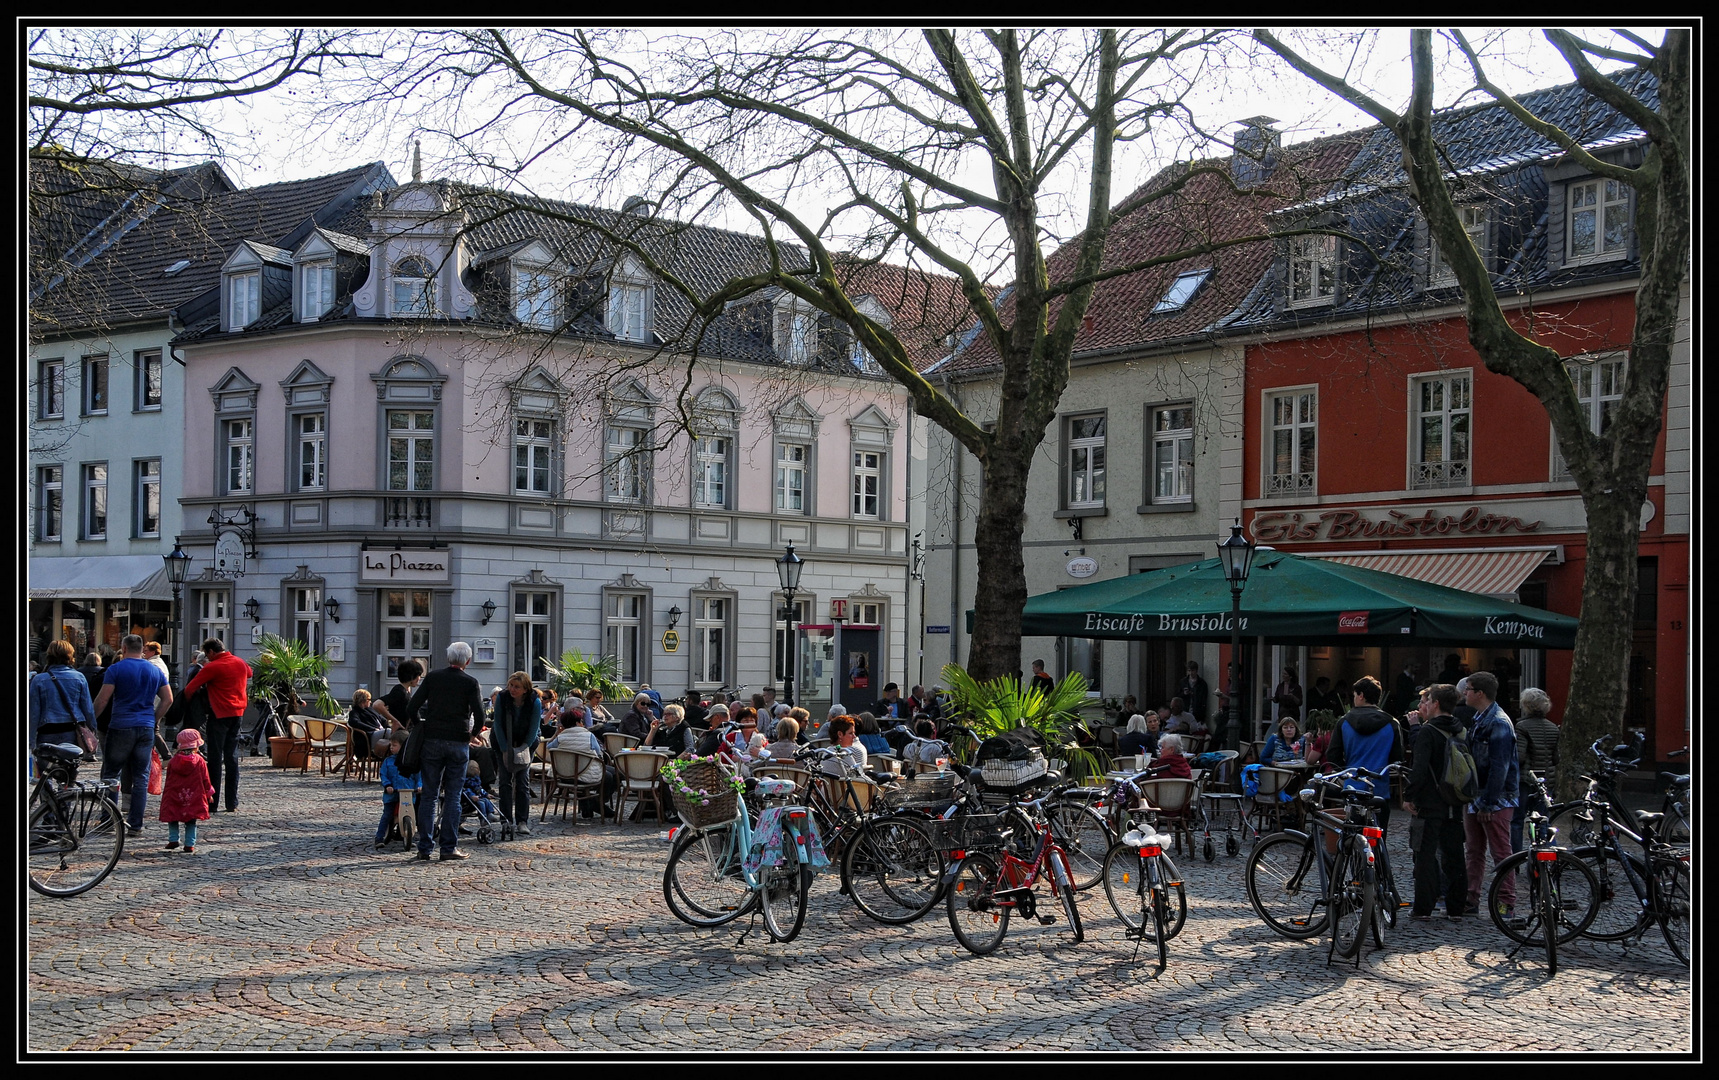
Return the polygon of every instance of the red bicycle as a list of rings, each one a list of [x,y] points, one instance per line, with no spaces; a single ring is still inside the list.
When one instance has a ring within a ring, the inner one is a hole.
[[[960,944],[975,955],[986,955],[996,950],[1006,933],[1012,912],[1050,926],[1055,922],[1055,915],[1038,913],[1035,886],[1048,881],[1053,898],[1060,902],[1077,945],[1084,939],[1069,858],[1055,840],[1043,812],[1043,800],[1018,804],[1032,812],[1038,839],[1031,860],[1019,859],[1007,849],[1013,830],[992,831],[982,845],[989,850],[956,849],[951,852],[951,864],[946,876],[946,908],[951,928]],[[989,825],[993,829],[1000,818],[992,815],[989,823],[974,817],[959,819],[971,839]]]

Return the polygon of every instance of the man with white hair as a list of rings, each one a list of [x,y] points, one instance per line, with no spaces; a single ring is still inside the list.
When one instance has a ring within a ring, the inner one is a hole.
[[[427,674],[409,702],[407,713],[418,717],[417,723],[425,726],[420,779],[425,796],[418,805],[418,849],[413,859],[429,862],[437,791],[441,796],[440,860],[445,861],[468,859],[469,855],[455,846],[460,822],[460,794],[470,757],[470,740],[483,731],[485,712],[481,690],[477,680],[463,670],[474,656],[470,644],[458,640],[447,647],[448,667]]]

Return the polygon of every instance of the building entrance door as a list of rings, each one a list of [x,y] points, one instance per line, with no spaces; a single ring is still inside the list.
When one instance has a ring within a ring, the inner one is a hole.
[[[399,664],[408,658],[418,660],[428,673],[432,666],[429,662],[432,594],[428,589],[383,590],[383,613],[380,638],[383,648],[383,674],[389,683],[397,678]]]
[[[856,714],[868,708],[871,703],[881,697],[882,677],[879,652],[879,627],[850,626],[843,629],[841,636],[842,659],[844,674],[843,703],[849,706],[849,711]]]

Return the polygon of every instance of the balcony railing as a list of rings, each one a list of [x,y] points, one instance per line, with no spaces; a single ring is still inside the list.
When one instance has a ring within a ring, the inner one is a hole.
[[[1468,461],[1449,461],[1445,462],[1422,462],[1414,464],[1411,480],[1411,489],[1430,489],[1460,487],[1467,487],[1470,483],[1470,469]]]
[[[1285,474],[1273,474],[1267,477],[1266,497],[1289,497],[1312,496],[1315,491],[1314,475],[1311,471]]]
[[[383,501],[383,522],[386,527],[396,527],[409,528],[417,527],[428,528],[433,525],[433,499],[426,497],[385,497]]]

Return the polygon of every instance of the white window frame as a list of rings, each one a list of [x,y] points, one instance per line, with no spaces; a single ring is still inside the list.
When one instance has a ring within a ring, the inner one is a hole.
[[[516,495],[547,497],[553,493],[554,481],[554,451],[556,440],[556,424],[551,418],[541,416],[515,415],[514,452],[512,489]]]
[[[288,587],[289,615],[292,639],[305,643],[311,653],[316,654],[322,652],[322,587],[318,585],[302,586],[297,584]]]
[[[60,541],[63,537],[64,499],[64,466],[60,464],[40,465],[37,470],[38,498],[37,505],[38,509],[37,538],[42,541]]]
[[[1064,471],[1064,509],[1100,509],[1106,506],[1108,416],[1105,412],[1065,415],[1064,424],[1066,453]],[[1094,421],[1098,424],[1095,433],[1076,434],[1081,426]]]
[[[851,513],[853,518],[861,520],[882,520],[883,498],[883,485],[887,456],[881,449],[853,448],[852,455]]]
[[[810,508],[810,490],[808,481],[810,469],[811,447],[806,443],[783,441],[776,444],[774,480],[774,502],[777,513],[806,515]],[[788,497],[791,493],[797,495],[800,506],[790,506]],[[799,477],[796,485],[787,482],[793,476]],[[791,454],[798,451],[797,461]]]
[[[616,280],[610,284],[606,309],[605,327],[619,340],[643,343],[650,339],[651,313],[651,290],[648,285],[636,282]]]
[[[631,684],[642,680],[642,667],[650,645],[646,637],[650,597],[648,593],[606,590],[603,594],[603,654],[615,658],[619,680]]]
[[[1450,370],[1410,376],[1409,489],[1430,489],[1465,488],[1472,485],[1473,439],[1473,369]],[[1427,433],[1429,423],[1437,423],[1438,445],[1429,452]],[[1459,458],[1455,447],[1459,427],[1466,441],[1465,453]]]
[[[1213,273],[1211,267],[1179,274],[1150,313],[1155,315],[1183,310]]]
[[[81,365],[81,387],[82,413],[86,416],[108,416],[111,406],[111,368],[108,355],[83,357]],[[98,401],[97,392],[98,386],[100,395]]]
[[[622,424],[609,424],[606,428],[604,440],[605,478],[604,491],[607,502],[631,505],[640,505],[648,502],[650,473],[648,466],[647,433],[644,429]]]
[[[164,394],[164,372],[162,350],[154,349],[134,352],[134,367],[136,378],[134,411],[140,412],[161,411]],[[152,389],[154,400],[150,400]]]
[[[1334,301],[1337,289],[1337,238],[1330,234],[1317,233],[1288,237],[1288,268],[1286,284],[1286,307],[1293,308],[1327,305]],[[1308,287],[1306,294],[1298,296],[1298,273],[1306,275],[1304,279]]]
[[[336,288],[335,281],[335,260],[331,257],[304,262],[299,268],[300,280],[300,322],[314,322],[330,312],[334,305]]]
[[[197,643],[214,636],[225,644],[230,644],[231,625],[230,610],[230,592],[226,590],[200,590],[195,601],[197,616]]]
[[[1631,220],[1631,188],[1622,181],[1597,178],[1569,182],[1565,197],[1566,220],[1565,229],[1565,263],[1572,266],[1627,259],[1630,240]],[[1575,248],[1578,218],[1592,215],[1593,251],[1579,255]],[[1623,221],[1616,247],[1606,246],[1607,220],[1614,208],[1621,214]],[[1584,195],[1591,196],[1593,201],[1586,201]]]
[[[436,273],[434,264],[424,254],[414,253],[400,258],[395,264],[391,275],[392,295],[391,313],[396,317],[430,317],[436,313]],[[427,271],[423,274],[408,272],[420,269]]]
[[[386,490],[423,493],[435,490],[436,431],[435,427],[436,415],[435,410],[407,409],[388,409],[385,416],[386,472],[387,481]],[[397,462],[405,466],[404,479],[397,482],[395,466]],[[409,417],[404,427],[395,428],[395,416]],[[418,426],[420,419],[427,419],[429,427]]]
[[[773,656],[771,666],[772,680],[770,684],[781,688],[788,651],[788,624],[781,616],[781,612],[786,606],[785,594],[776,590],[772,595]],[[818,609],[815,595],[797,593],[794,602],[796,613],[794,622],[796,634],[800,633],[800,627],[814,621],[813,616]],[[808,689],[800,677],[801,672],[795,671],[795,678],[797,697],[806,698]],[[795,654],[801,668],[805,667],[805,650],[795,649]]]
[[[104,462],[91,462],[82,464],[80,471],[82,519],[81,528],[81,538],[85,540],[107,540],[108,502],[108,464]]]
[[[1292,498],[1311,497],[1317,493],[1318,427],[1318,389],[1313,386],[1272,388],[1263,392],[1263,429],[1268,435],[1263,441],[1262,490],[1266,498]],[[1290,472],[1278,472],[1278,436],[1281,431],[1288,434]],[[1304,432],[1311,432],[1313,467],[1311,471],[1302,468],[1302,437]],[[1279,423],[1278,402],[1289,401],[1289,423]],[[1311,417],[1305,415],[1304,406],[1311,406]]]
[[[1149,428],[1151,504],[1192,503],[1194,495],[1194,406],[1191,401],[1154,406],[1149,410],[1150,424]],[[1161,417],[1178,412],[1187,412],[1187,427],[1163,428]],[[1160,457],[1168,450],[1172,467],[1170,490],[1165,491]]]
[[[158,538],[161,534],[161,519],[162,515],[161,492],[162,459],[158,458],[138,459],[134,462],[134,498],[135,536],[142,538]],[[154,522],[152,528],[149,521],[149,509],[152,498],[154,505]]]
[[[713,688],[733,684],[733,653],[736,598],[731,594],[693,594],[692,599],[692,618],[691,687],[696,688]],[[715,675],[711,674],[713,652],[715,656]],[[720,604],[721,608],[713,611],[711,604]]]
[[[560,293],[558,276],[547,267],[522,265],[515,268],[515,296],[514,311],[516,319],[524,325],[546,330],[554,330],[559,326],[558,301]]]
[[[1466,234],[1484,263],[1488,253],[1488,231],[1490,220],[1490,209],[1485,203],[1458,204],[1456,208]],[[1429,225],[1428,238],[1429,262],[1428,288],[1449,287],[1458,284],[1455,272],[1444,259],[1436,238],[1431,235]]]
[[[223,471],[225,494],[252,494],[255,488],[255,419],[251,416],[225,418],[221,420],[223,437]]]
[[[253,323],[260,315],[260,290],[262,273],[261,269],[228,275],[230,330],[239,330]]]
[[[65,418],[66,387],[65,361],[63,357],[40,361],[38,369],[38,418],[44,420]]]
[[[733,439],[729,434],[710,434],[697,437],[694,442],[693,485],[693,502],[695,507],[714,509],[727,509],[732,492],[732,473],[731,458]]]
[[[535,681],[543,679],[546,673],[540,658],[554,661],[553,641],[556,619],[556,590],[516,587],[511,602],[511,671],[525,670]]]
[[[296,489],[300,491],[325,491],[328,486],[328,428],[326,411],[313,411],[293,414],[291,420],[294,431],[295,454],[294,461]],[[307,467],[310,471],[310,478],[306,478]],[[316,426],[313,431],[310,426],[313,422]]]
[[[1589,432],[1597,436],[1604,434],[1611,406],[1622,400],[1624,383],[1627,373],[1628,353],[1620,352],[1573,357],[1563,362],[1573,384],[1578,401],[1587,415]],[[1552,437],[1553,479],[1566,480],[1572,476],[1561,453],[1554,433]],[[1587,375],[1587,390],[1584,394],[1582,377]],[[1609,378],[1609,390],[1605,385]]]

